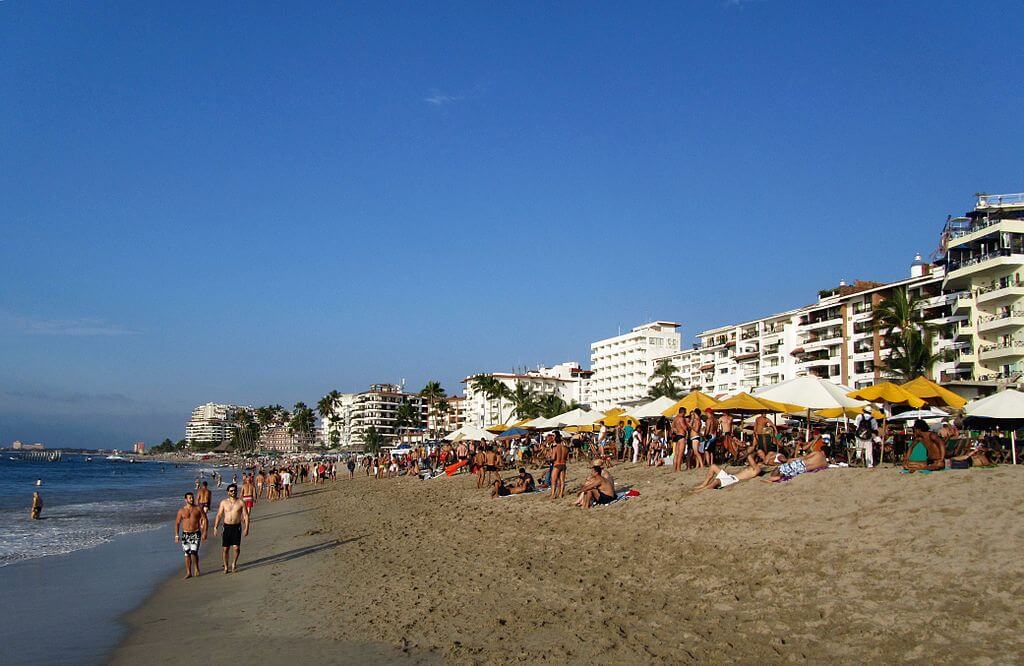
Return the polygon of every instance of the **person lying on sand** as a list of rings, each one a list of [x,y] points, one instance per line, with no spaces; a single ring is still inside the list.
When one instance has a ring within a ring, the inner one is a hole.
[[[724,488],[746,480],[754,479],[762,473],[764,469],[758,462],[752,459],[748,459],[748,466],[733,474],[728,473],[721,467],[713,463],[709,466],[705,481],[695,488],[694,492],[704,491],[703,490]]]
[[[988,455],[989,450],[980,442],[976,441],[966,453],[958,456],[952,456],[950,465],[952,469],[960,469],[970,467],[992,467],[996,464]]]
[[[780,452],[768,452],[761,450],[756,450],[747,457],[748,465],[752,464],[752,460],[762,466],[767,467],[776,467],[788,461],[786,456]]]
[[[512,494],[509,488],[505,486],[503,480],[499,478],[493,481],[491,487],[491,498],[508,496],[508,495]]]
[[[616,497],[614,482],[610,477],[603,474],[603,464],[601,460],[594,460],[591,464],[591,473],[585,482],[574,506],[589,508],[596,504],[608,504],[614,501]]]
[[[782,463],[779,467],[768,475],[763,481],[768,482],[775,482],[782,479],[790,479],[801,474],[828,467],[828,461],[824,453],[820,451],[815,451],[804,456],[795,458],[787,462]]]
[[[536,484],[533,476],[527,472],[525,468],[520,467],[518,476],[513,484],[509,488],[510,494],[519,494],[533,492],[536,488]]]

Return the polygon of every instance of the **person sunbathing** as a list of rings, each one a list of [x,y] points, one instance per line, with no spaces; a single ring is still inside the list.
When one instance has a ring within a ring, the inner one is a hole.
[[[608,475],[603,474],[603,464],[601,460],[594,460],[591,464],[591,473],[585,482],[578,497],[577,502],[573,505],[588,508],[596,504],[608,504],[614,501],[616,497],[614,482]]]
[[[704,490],[725,488],[740,482],[756,478],[763,473],[764,469],[752,456],[748,460],[748,466],[740,470],[734,474],[730,474],[716,464],[712,463],[709,467],[705,481],[695,488],[693,492],[699,492]]]
[[[778,468],[770,473],[764,480],[766,482],[775,482],[781,480],[787,480],[795,477],[801,474],[814,471],[828,467],[828,459],[822,451],[814,451],[808,454],[780,464]]]
[[[510,489],[504,485],[504,482],[500,478],[493,481],[492,483],[491,498],[509,496],[511,493]]]
[[[520,467],[518,476],[509,488],[510,494],[520,494],[532,492],[536,490],[536,484],[533,476],[527,472],[525,468]]]
[[[756,463],[765,467],[776,467],[788,461],[786,456],[780,452],[768,452],[761,450],[756,450],[747,456],[748,464]]]
[[[996,464],[988,455],[989,450],[981,442],[974,442],[972,446],[964,454],[952,457],[950,465],[952,469],[960,469],[970,467],[992,467]]]
[[[919,419],[914,422],[911,442],[904,456],[904,470],[909,473],[925,470],[932,471],[945,468],[945,443],[939,436],[931,431],[923,420]]]

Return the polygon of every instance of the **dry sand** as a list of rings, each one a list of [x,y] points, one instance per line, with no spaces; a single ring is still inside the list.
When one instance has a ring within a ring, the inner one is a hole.
[[[441,660],[447,663],[568,662],[823,662],[1017,663],[1024,659],[1022,624],[1021,506],[1024,499],[1024,469],[1007,467],[904,476],[894,469],[830,469],[778,485],[751,481],[720,491],[690,494],[698,475],[622,464],[612,469],[619,484],[639,489],[641,497],[585,512],[538,494],[490,500],[467,475],[428,481],[345,479],[288,502],[261,506],[246,556],[259,562],[233,576],[210,575],[193,582],[169,582],[127,620],[134,631],[114,657],[118,662],[179,661],[188,656],[258,658],[266,650],[318,662],[373,662]],[[570,466],[570,488],[579,486],[585,471]]]

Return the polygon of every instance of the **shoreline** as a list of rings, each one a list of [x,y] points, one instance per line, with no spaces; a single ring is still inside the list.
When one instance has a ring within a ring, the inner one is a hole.
[[[553,503],[541,494],[490,500],[468,475],[424,481],[404,478],[380,481],[358,476],[308,490],[289,502],[263,505],[239,573],[195,587],[168,581],[126,619],[131,631],[111,657],[114,664],[145,659],[168,664],[194,652],[219,659],[280,654],[320,661],[499,663],[545,660],[558,662],[835,661],[840,663],[901,660],[940,663],[981,663],[1019,659],[1024,653],[1024,625],[1015,610],[1024,588],[1019,519],[1024,497],[1024,471],[1007,467],[900,476],[897,469],[832,469],[779,484],[742,483],[725,490],[691,494],[699,474],[624,464],[612,468],[619,485],[639,489],[641,496],[611,506],[587,510],[571,508],[570,491],[584,479],[581,464],[570,465],[567,498]],[[248,572],[244,566],[254,558],[266,562]]]

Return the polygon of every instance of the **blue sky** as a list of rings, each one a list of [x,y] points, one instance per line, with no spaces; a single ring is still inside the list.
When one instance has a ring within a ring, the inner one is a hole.
[[[180,435],[190,406],[204,401],[311,403],[329,389],[360,390],[371,382],[439,379],[451,391],[467,373],[576,359],[586,362],[590,342],[654,317],[682,321],[687,339],[702,329],[802,305],[839,280],[902,278],[915,252],[931,253],[946,215],[970,208],[974,191],[1024,192],[1021,73],[1024,57],[999,35],[1022,18],[1020,3],[842,3],[710,0],[676,3],[355,4],[251,3],[214,7],[176,3],[0,2],[0,444],[20,437],[60,445],[110,446]]]

